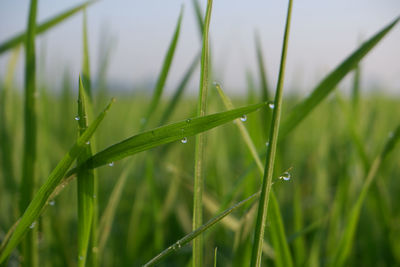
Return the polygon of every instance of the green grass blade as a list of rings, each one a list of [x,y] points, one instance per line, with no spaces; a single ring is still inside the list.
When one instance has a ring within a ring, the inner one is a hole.
[[[77,174],[77,184],[78,206],[78,266],[85,266],[87,258],[87,252],[93,219],[94,201],[94,174],[92,169],[86,169],[84,170],[80,170]],[[88,127],[89,117],[87,110],[90,106],[90,104],[86,104],[90,101],[80,76],[79,81],[78,115],[79,117],[78,123],[79,129],[79,135],[82,135]],[[78,165],[82,163],[92,155],[91,146],[90,142],[89,142],[83,152],[78,156],[77,161]]]
[[[82,73],[82,77],[81,77],[84,88],[82,88],[86,91],[86,95],[90,98],[88,99],[92,100],[91,86],[90,71],[89,50],[88,38],[87,29],[87,14],[86,9],[84,9],[83,16],[83,52]]]
[[[205,147],[205,135],[203,134],[196,135],[195,148],[194,185],[193,202],[193,222],[192,229],[198,229],[203,223],[203,199],[202,197],[204,185],[204,169]],[[203,39],[201,60],[200,83],[197,110],[197,116],[200,117],[205,116],[207,104],[207,93],[209,85],[209,77],[210,73],[209,64],[209,29],[212,7],[212,0],[208,0],[206,13],[204,21]],[[203,236],[201,235],[193,241],[192,255],[193,259],[193,266],[203,266]]]
[[[175,52],[177,44],[179,37],[181,25],[183,14],[183,8],[182,6],[178,20],[173,37],[169,46],[166,56],[165,56],[162,68],[157,80],[154,93],[150,104],[145,114],[144,121],[143,119],[142,129],[144,129],[157,107],[161,97],[164,87],[168,74]]]
[[[354,240],[361,211],[364,201],[368,193],[370,187],[383,161],[387,156],[394,148],[396,144],[400,138],[400,125],[398,125],[394,132],[392,132],[382,151],[374,161],[371,166],[369,171],[356,202],[353,206],[350,213],[342,239],[340,241],[334,254],[334,257],[331,266],[344,266],[348,257],[349,257]]]
[[[88,1],[68,10],[60,14],[53,17],[38,25],[36,25],[36,34],[38,35],[45,32],[50,29],[69,18],[70,17],[80,11],[86,7],[90,4],[97,2],[95,1]],[[22,43],[26,40],[27,36],[27,32],[26,32],[19,34],[8,40],[0,44],[0,55],[5,52]]]
[[[292,259],[287,241],[281,213],[280,212],[279,205],[275,195],[272,190],[271,198],[273,205],[270,206],[270,211],[272,220],[271,225],[271,230],[273,246],[276,252],[275,259],[277,266],[292,266]],[[260,172],[262,177],[264,173],[264,169],[260,158],[256,150],[256,148],[246,128],[241,120],[236,120],[236,124],[244,141],[248,148]],[[231,101],[227,95],[223,91],[220,85],[216,83],[216,88],[227,109],[233,109],[233,105]]]
[[[280,68],[276,92],[275,96],[274,107],[271,124],[271,128],[269,140],[269,145],[267,148],[267,155],[263,181],[261,191],[261,196],[259,202],[258,212],[252,253],[251,266],[261,266],[262,252],[262,248],[264,237],[264,233],[267,216],[269,198],[272,185],[272,179],[278,136],[281,113],[283,90],[284,75],[285,71],[287,49],[288,43],[292,6],[292,0],[289,0],[285,30],[282,49]]]
[[[20,186],[20,214],[24,211],[33,197],[36,185],[36,179],[35,175],[36,169],[37,145],[37,116],[36,97],[37,93],[36,82],[36,65],[35,42],[35,30],[37,11],[37,0],[31,0],[30,5],[29,16],[27,28],[27,36],[25,44],[25,92],[24,115],[24,142],[22,168],[22,176]],[[38,266],[37,237],[37,230],[35,229],[28,233],[27,237],[24,241],[22,247],[22,252],[24,260],[24,264],[27,266]]]
[[[398,22],[400,19],[399,17],[392,22],[363,44],[328,75],[317,86],[308,97],[294,108],[291,111],[282,123],[281,137],[286,136],[294,128],[324,99],[328,96],[330,92],[334,90],[339,82],[351,71],[356,67],[359,63],[382,39]]]
[[[242,206],[259,197],[259,193],[256,193],[229,208],[217,216],[211,219],[207,222],[199,227],[195,229],[190,233],[177,241],[148,262],[143,266],[152,266],[158,263],[166,257],[172,253],[177,251],[191,241],[197,237],[224,218],[231,213]]]
[[[173,113],[178,103],[181,98],[185,88],[187,87],[187,84],[192,76],[199,62],[199,55],[197,55],[193,60],[189,68],[182,79],[173,96],[167,107],[166,107],[161,120],[160,121],[160,125],[164,125],[168,120]]]
[[[90,158],[83,164],[79,168],[95,168],[124,158],[131,155],[168,143],[181,140],[186,137],[189,137],[221,125],[266,106],[268,103],[259,103],[228,111],[217,113],[210,115],[185,120],[165,126],[160,127],[140,133],[113,145],[99,152]],[[70,170],[69,175],[77,172],[77,168]]]
[[[196,17],[198,27],[200,35],[200,37],[202,37],[204,30],[203,12],[202,12],[200,4],[198,0],[193,0],[193,5]]]
[[[0,263],[2,263],[19,243],[23,237],[29,230],[32,225],[39,216],[43,208],[46,204],[49,198],[54,192],[60,182],[61,182],[67,171],[77,157],[86,149],[87,145],[86,143],[91,137],[101,122],[104,118],[112,103],[112,101],[98,116],[82,135],[78,139],[69,151],[57,165],[51,173],[44,184],[43,184],[35,195],[33,199],[29,204],[21,218],[13,234],[8,242],[0,253]]]

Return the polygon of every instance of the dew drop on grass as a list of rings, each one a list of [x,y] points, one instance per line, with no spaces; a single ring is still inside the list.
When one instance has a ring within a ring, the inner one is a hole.
[[[289,181],[291,178],[291,174],[288,172],[284,172],[279,178],[280,179],[284,179],[282,180]]]
[[[269,145],[269,142],[268,141],[265,143],[266,147],[270,146]]]
[[[247,116],[245,115],[241,115],[243,116],[239,119],[243,122],[245,122],[247,120]]]
[[[275,105],[274,102],[270,102],[269,101],[268,106],[270,109],[274,109]]]
[[[80,119],[81,118],[77,115],[75,118],[76,121],[79,121]]]
[[[87,141],[86,144],[89,145],[90,143],[90,141]]]
[[[108,166],[113,167],[114,166],[114,162],[110,162],[108,165]]]
[[[97,198],[97,195],[95,194],[94,193],[93,198]]]
[[[393,132],[389,132],[388,137],[389,138],[393,138],[394,137],[394,133]]]
[[[186,123],[190,124],[188,123],[191,123],[191,119],[187,119],[186,122]]]
[[[186,144],[188,140],[187,137],[183,137],[181,140],[182,143],[185,144]]]
[[[78,258],[81,262],[84,258],[83,256],[79,256]]]
[[[220,87],[220,83],[216,81],[213,82],[214,87]]]
[[[140,122],[142,125],[146,123],[147,119],[146,121],[146,118],[141,118]]]
[[[31,229],[33,229],[35,227],[36,223],[36,221],[35,221],[28,227]]]
[[[52,206],[56,205],[55,204],[55,200],[51,200],[50,202],[49,200],[49,205]]]

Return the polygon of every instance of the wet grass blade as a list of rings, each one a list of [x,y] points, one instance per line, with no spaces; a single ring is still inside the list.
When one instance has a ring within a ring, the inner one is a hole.
[[[84,170],[80,170],[77,174],[77,184],[78,206],[78,266],[85,266],[87,258],[87,253],[93,220],[94,202],[94,174],[92,169],[86,169]],[[89,119],[87,108],[92,106],[87,102],[90,101],[85,89],[81,77],[79,80],[78,114],[79,118],[78,122],[79,130],[79,135],[82,135],[88,127]],[[92,153],[90,141],[89,140],[84,151],[77,157],[77,164],[79,165],[92,155]]]
[[[36,188],[36,179],[35,175],[36,169],[37,145],[37,115],[36,98],[37,94],[36,81],[36,65],[35,42],[36,35],[35,30],[37,11],[37,0],[31,0],[30,5],[29,16],[27,28],[27,35],[25,45],[25,91],[24,114],[24,142],[22,168],[22,176],[20,186],[20,213],[22,214],[32,199]],[[37,229],[32,230],[28,234],[22,245],[22,252],[24,260],[24,264],[27,266],[38,266],[37,237]]]
[[[374,161],[371,166],[368,173],[356,202],[351,209],[349,217],[346,224],[343,236],[338,245],[334,254],[333,262],[329,266],[345,266],[347,260],[350,254],[353,244],[362,207],[367,195],[371,185],[374,180],[383,161],[387,156],[394,148],[396,144],[400,138],[400,124],[394,132],[390,134],[389,138],[384,147],[382,151]]]
[[[38,25],[36,25],[36,35],[43,33],[57,25],[83,9],[89,5],[96,2],[97,1],[88,1],[68,10],[60,14],[53,17]],[[0,44],[0,55],[5,52],[22,43],[27,39],[27,32],[26,32],[19,34],[8,40]]]
[[[53,170],[45,182],[37,192],[22,216],[13,234],[7,244],[1,246],[5,248],[0,253],[0,263],[2,263],[19,243],[38,217],[46,204],[50,196],[52,195],[74,161],[87,147],[87,143],[101,122],[104,118],[112,103],[112,101],[99,115],[87,129],[78,139],[69,151],[57,165]]]
[[[281,213],[280,212],[279,205],[275,195],[272,190],[271,195],[272,206],[271,204],[270,208],[271,218],[273,218],[271,221],[271,230],[272,240],[273,246],[275,250],[275,262],[277,266],[292,266],[292,258],[286,236]],[[237,119],[236,124],[244,141],[248,148],[260,172],[262,177],[264,173],[264,169],[260,158],[256,150],[256,148],[246,128],[241,120]],[[231,101],[227,95],[223,91],[220,85],[216,83],[216,88],[227,109],[233,109],[233,105]]]
[[[160,73],[158,77],[153,96],[150,104],[145,114],[144,120],[142,125],[142,129],[144,129],[149,121],[152,115],[156,109],[160,100],[164,87],[168,74],[175,52],[177,44],[179,37],[181,25],[183,14],[183,8],[182,6],[178,20],[173,37],[170,44],[166,55],[164,59],[163,65]]]
[[[160,121],[160,125],[164,125],[168,120],[173,113],[177,105],[177,104],[181,98],[184,91],[187,86],[187,84],[192,76],[199,62],[199,55],[197,55],[193,60],[189,68],[182,79],[173,96],[167,107],[165,108],[162,119]]]
[[[113,145],[97,153],[80,166],[71,170],[68,175],[70,175],[76,172],[78,168],[94,168],[122,159],[134,154],[168,143],[176,141],[180,141],[185,137],[189,137],[221,125],[266,106],[268,103],[259,103],[232,110],[195,118],[185,120],[165,126],[160,127],[140,133]]]
[[[365,42],[336,68],[320,82],[308,97],[294,108],[290,112],[283,122],[282,121],[281,137],[285,136],[290,132],[320,103],[334,90],[339,82],[351,71],[356,67],[359,63],[382,39],[398,22],[400,18],[398,18],[385,27],[371,38]]]
[[[204,187],[204,168],[205,146],[205,134],[200,134],[196,136],[195,147],[195,152],[194,181],[193,204],[193,222],[192,229],[198,229],[203,223],[203,200],[202,196]],[[199,94],[197,108],[197,116],[200,118],[206,114],[207,100],[207,93],[209,85],[209,77],[210,73],[209,64],[209,29],[212,7],[212,0],[208,0],[206,13],[204,21],[203,38],[201,61],[200,80]],[[193,241],[192,255],[193,259],[193,266],[203,266],[203,238],[201,234],[198,238]]]
[[[170,254],[179,250],[184,246],[197,237],[224,218],[231,213],[242,206],[259,197],[259,193],[256,193],[242,201],[229,208],[220,214],[199,227],[187,235],[180,239],[172,245],[163,251],[144,265],[145,266],[152,266],[158,263]]]
[[[266,162],[259,203],[253,247],[252,251],[251,266],[261,266],[262,254],[262,248],[264,237],[265,226],[267,217],[268,205],[272,185],[272,181],[275,157],[278,139],[283,93],[283,87],[285,70],[287,50],[291,18],[292,4],[292,0],[289,0],[287,13],[287,17],[283,42],[281,59],[280,68],[276,91],[269,140],[269,145],[267,148],[267,155]]]

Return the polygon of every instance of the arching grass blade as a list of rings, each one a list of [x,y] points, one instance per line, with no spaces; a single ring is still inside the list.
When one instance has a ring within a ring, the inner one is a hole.
[[[49,198],[54,192],[61,181],[76,158],[83,152],[87,145],[86,143],[91,137],[101,122],[104,118],[112,103],[112,101],[98,116],[82,135],[78,139],[69,151],[57,165],[53,170],[45,182],[37,192],[22,216],[13,234],[8,242],[0,253],[0,264],[9,256],[12,251],[19,243],[38,217]]]
[[[88,1],[68,10],[60,14],[53,17],[38,25],[36,25],[36,29],[35,31],[37,35],[43,33],[57,25],[83,9],[89,5],[96,2],[97,1]],[[8,40],[0,44],[0,55],[5,52],[22,43],[26,40],[27,36],[27,32],[26,32],[19,34]]]
[[[131,155],[165,144],[176,141],[180,141],[185,137],[189,137],[224,124],[228,122],[266,106],[267,103],[259,103],[232,110],[195,118],[189,119],[179,122],[149,130],[131,137],[113,145],[97,153],[80,166],[71,170],[68,175],[70,175],[76,172],[78,168],[95,168],[124,158]]]
[[[322,80],[307,98],[290,111],[288,115],[282,123],[281,136],[282,137],[286,136],[294,128],[324,99],[328,96],[330,92],[334,90],[339,82],[351,71],[356,67],[359,63],[382,39],[398,22],[400,19],[399,17],[392,22],[364,43],[328,75]]]

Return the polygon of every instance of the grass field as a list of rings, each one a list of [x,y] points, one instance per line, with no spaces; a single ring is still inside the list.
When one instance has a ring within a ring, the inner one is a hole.
[[[154,88],[151,96],[140,91],[117,92],[107,87],[107,80],[94,80],[91,75],[85,14],[84,24],[84,58],[80,77],[59,77],[62,92],[54,92],[47,83],[37,83],[35,37],[91,6],[84,4],[66,12],[42,25],[35,26],[37,1],[32,0],[26,34],[0,44],[0,54],[11,53],[7,72],[0,76],[0,262],[5,266],[148,266],[328,266],[400,266],[400,185],[399,150],[396,144],[400,136],[400,98],[377,91],[366,93],[360,83],[362,60],[396,24],[399,19],[390,21],[322,79],[307,96],[285,93],[284,75],[287,44],[290,40],[291,0],[288,9],[278,82],[277,86],[266,83],[262,59],[262,47],[258,46],[259,73],[250,73],[245,95],[231,97],[224,93],[224,84],[213,83],[212,59],[208,44],[209,21],[212,17],[212,1],[208,1],[207,10],[202,14],[197,1],[193,1],[203,35],[202,53],[189,68],[171,96],[162,94],[179,38],[182,13],[178,19]],[[20,56],[25,56],[25,89],[17,88],[14,81],[16,65]],[[190,79],[196,75],[200,76],[199,96],[185,93]],[[354,81],[350,95],[341,93],[340,80],[349,75]],[[106,69],[107,60],[100,60]]]

